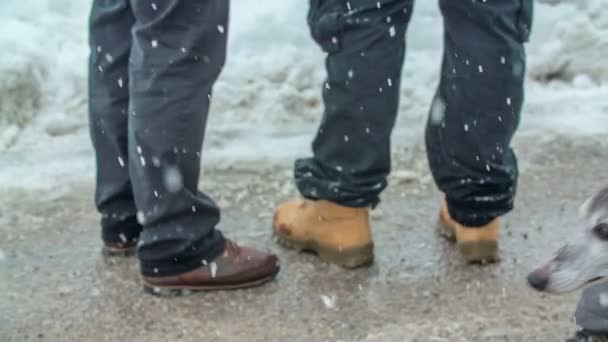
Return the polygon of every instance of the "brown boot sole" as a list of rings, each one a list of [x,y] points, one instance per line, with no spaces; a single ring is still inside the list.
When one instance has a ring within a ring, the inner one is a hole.
[[[448,240],[456,243],[460,253],[467,263],[493,263],[499,261],[498,250],[498,242],[496,241],[485,240],[475,241],[467,241],[461,242],[457,241],[453,229],[439,220],[438,227],[439,234]]]
[[[330,263],[336,264],[343,267],[351,269],[359,267],[371,265],[374,259],[373,246],[373,242],[370,243],[363,246],[339,250],[321,245],[315,241],[307,241],[303,242],[287,238],[278,234],[275,234],[279,243],[283,246],[297,250],[299,252],[308,251],[316,253],[320,259]]]
[[[173,297],[191,294],[194,292],[202,292],[245,289],[259,286],[267,283],[273,280],[278,272],[278,269],[275,273],[263,278],[258,279],[245,283],[226,285],[212,285],[190,286],[161,286],[150,283],[144,280],[144,291],[152,295],[164,297]]]

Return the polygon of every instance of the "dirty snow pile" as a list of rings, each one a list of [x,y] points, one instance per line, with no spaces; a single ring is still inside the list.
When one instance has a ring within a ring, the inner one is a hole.
[[[526,85],[526,100],[523,118],[523,131],[534,132],[556,132],[562,134],[608,134],[608,47],[608,0],[590,0],[575,2],[564,0],[542,0],[536,7],[536,13],[533,36],[528,50],[529,64],[528,73],[529,81]]]
[[[220,139],[207,144],[211,154],[223,153],[216,148],[240,140],[224,132],[246,131],[252,141],[264,133],[273,138],[280,132],[299,132],[305,139],[290,142],[294,146],[306,145],[322,110],[320,86],[324,77],[323,55],[310,38],[306,24],[307,1],[297,0],[260,0],[253,2],[246,0],[234,0],[231,7],[228,60],[224,71],[215,87],[209,129],[221,134],[211,134],[209,139]],[[71,152],[62,150],[69,146],[89,146],[86,126],[87,19],[90,2],[65,0],[22,0],[3,3],[0,13],[0,48],[3,52],[0,61],[0,150],[10,151],[48,148],[59,155]],[[523,127],[560,129],[574,113],[587,113],[589,121],[581,130],[596,133],[599,126],[595,120],[602,120],[605,127],[608,84],[608,18],[608,0],[575,1],[545,0],[537,5],[532,40],[529,46],[529,78]],[[408,34],[408,53],[403,75],[400,115],[397,131],[407,129],[420,132],[438,79],[441,50],[441,18],[435,1],[419,1]],[[244,143],[231,150],[237,155],[250,144]]]
[[[4,2],[0,11],[0,49],[2,53],[0,60],[0,148],[13,144],[16,140],[20,131],[35,123],[45,126],[47,134],[52,135],[68,133],[78,126],[84,126],[83,109],[85,105],[85,83],[86,75],[83,68],[87,56],[85,27],[88,8],[87,2],[64,0],[41,1],[33,0]]]
[[[608,0],[587,0],[574,2],[562,1],[563,12],[568,15],[558,21],[550,34],[537,51],[537,55],[531,67],[530,75],[537,80],[548,81],[555,79],[571,80],[580,75],[586,75],[597,82],[608,82]],[[537,11],[537,16],[542,16],[543,12]]]
[[[25,135],[53,137],[67,135],[84,130],[87,124],[86,105],[86,87],[88,50],[87,39],[87,18],[91,2],[63,0],[24,0],[3,4],[0,19],[3,23],[0,33],[0,49],[4,51],[0,64],[0,149],[12,146]],[[277,4],[271,0],[261,0],[254,4],[245,0],[235,0],[232,6],[228,62],[221,79],[216,86],[212,112],[218,113],[215,127],[242,122],[249,124],[260,122],[293,122],[293,117],[303,117],[312,122],[320,106],[318,86],[323,77],[323,70],[320,66],[321,54],[309,38],[305,25],[305,2],[291,1]],[[32,16],[32,7],[41,15]]]

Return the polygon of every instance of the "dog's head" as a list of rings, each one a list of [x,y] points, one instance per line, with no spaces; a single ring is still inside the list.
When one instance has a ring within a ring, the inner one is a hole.
[[[527,278],[529,284],[537,290],[556,294],[568,292],[578,289],[588,284],[608,277],[608,186],[587,200],[580,208],[581,227],[567,236],[567,244],[560,248],[552,259],[529,274]]]

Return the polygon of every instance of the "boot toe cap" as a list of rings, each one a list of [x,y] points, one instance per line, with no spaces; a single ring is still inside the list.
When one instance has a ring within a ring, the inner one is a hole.
[[[290,235],[291,231],[289,228],[293,219],[297,214],[297,211],[303,201],[295,200],[285,202],[278,207],[275,212],[273,220],[273,229],[275,233],[283,235]]]

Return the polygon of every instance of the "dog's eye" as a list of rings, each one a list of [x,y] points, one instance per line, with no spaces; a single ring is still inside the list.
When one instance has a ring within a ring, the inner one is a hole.
[[[601,223],[594,227],[593,231],[600,239],[604,240],[608,240],[608,224],[606,223]]]

